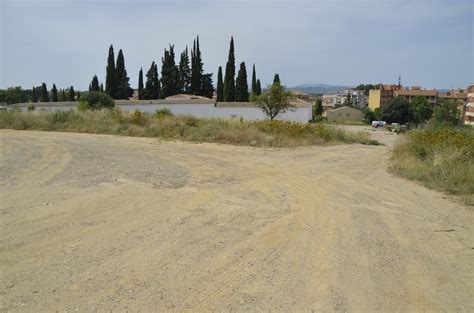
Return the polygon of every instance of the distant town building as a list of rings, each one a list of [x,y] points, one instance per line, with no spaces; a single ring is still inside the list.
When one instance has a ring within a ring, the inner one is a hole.
[[[323,110],[325,111],[329,110],[346,105],[347,105],[348,95],[349,93],[351,96],[351,105],[353,106],[362,108],[367,106],[368,102],[368,99],[363,90],[345,89],[347,90],[341,90],[335,93],[326,94],[322,96],[322,102]]]
[[[466,102],[464,116],[464,123],[470,125],[474,125],[474,84],[470,84],[467,88],[467,94],[466,92],[467,97]]]
[[[376,108],[381,108],[386,104],[392,99],[394,98],[394,92],[402,88],[400,87],[402,86],[393,84],[391,85],[381,85],[379,89],[375,89],[369,90],[369,94],[368,107],[373,110],[378,109]]]
[[[346,106],[345,106],[330,110],[328,110],[325,115],[328,121],[333,122],[337,122],[358,121],[362,121],[364,117],[364,115],[361,110],[354,108]]]
[[[429,90],[425,89],[421,89],[421,87],[419,86],[414,86],[410,88],[406,87],[396,90],[395,89],[393,93],[394,97],[401,97],[405,99],[408,103],[412,103],[415,98],[421,96],[421,97],[425,97],[430,104],[435,105],[437,102],[438,91],[435,89]]]

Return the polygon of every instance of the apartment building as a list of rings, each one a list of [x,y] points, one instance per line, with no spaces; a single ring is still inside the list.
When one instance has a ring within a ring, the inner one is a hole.
[[[470,125],[474,125],[474,84],[470,84],[467,88],[467,98],[465,107],[464,122],[466,124]]]
[[[394,91],[394,97],[401,97],[405,99],[408,103],[412,103],[415,97],[425,97],[429,103],[433,105],[433,106],[437,103],[438,91],[435,89],[429,90],[425,89],[421,89],[421,87],[419,86],[414,86],[410,88],[409,87],[401,88],[397,90]]]
[[[368,107],[372,110],[374,110],[378,108],[381,108],[386,104],[392,99],[394,98],[394,94],[397,90],[401,89],[401,86],[392,84],[393,85],[381,85],[379,89],[377,89],[369,90],[369,92]]]
[[[368,102],[367,95],[366,97],[363,90],[354,90],[350,89],[348,90],[342,90],[335,93],[328,94],[322,95],[322,105],[324,111],[330,110],[342,106],[347,105],[347,100],[349,92],[351,97],[351,105],[353,106],[362,108],[367,106]]]

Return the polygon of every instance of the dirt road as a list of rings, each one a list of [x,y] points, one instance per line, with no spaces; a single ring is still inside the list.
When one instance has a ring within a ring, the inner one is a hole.
[[[276,311],[297,312],[338,311],[383,312],[474,311],[474,211],[446,196],[390,174],[386,170],[389,153],[388,146],[343,145],[292,149],[262,149],[209,144],[196,144],[114,136],[39,132],[22,132],[2,130],[0,134],[1,165],[0,248],[0,310],[17,312],[92,311]]]

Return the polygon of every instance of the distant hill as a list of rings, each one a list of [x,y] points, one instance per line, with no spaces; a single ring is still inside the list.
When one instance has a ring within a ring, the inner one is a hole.
[[[352,87],[350,86],[335,85],[323,84],[302,84],[295,86],[291,87],[291,89],[297,90],[303,92],[311,94],[324,94],[336,92],[336,91],[345,89],[350,88]]]

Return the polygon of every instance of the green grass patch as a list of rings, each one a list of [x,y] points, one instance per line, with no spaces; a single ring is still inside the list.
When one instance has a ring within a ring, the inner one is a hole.
[[[160,112],[153,114],[137,111],[130,113],[115,109],[105,109],[96,111],[39,112],[0,112],[0,128],[23,130],[33,130],[109,134],[143,137],[156,137],[166,139],[176,139],[197,142],[214,142],[238,145],[283,147],[306,146],[333,143],[355,143],[375,145],[379,142],[370,139],[370,134],[363,132],[355,133],[320,124],[304,124],[281,121],[248,121],[232,119],[200,119],[190,116],[174,116],[168,112]]]
[[[434,128],[422,130],[415,130],[407,133],[404,140],[397,144],[394,148],[391,163],[391,169],[396,173],[407,178],[419,181],[429,187],[459,196],[469,205],[474,205],[474,131],[472,127],[465,127],[463,128]]]

